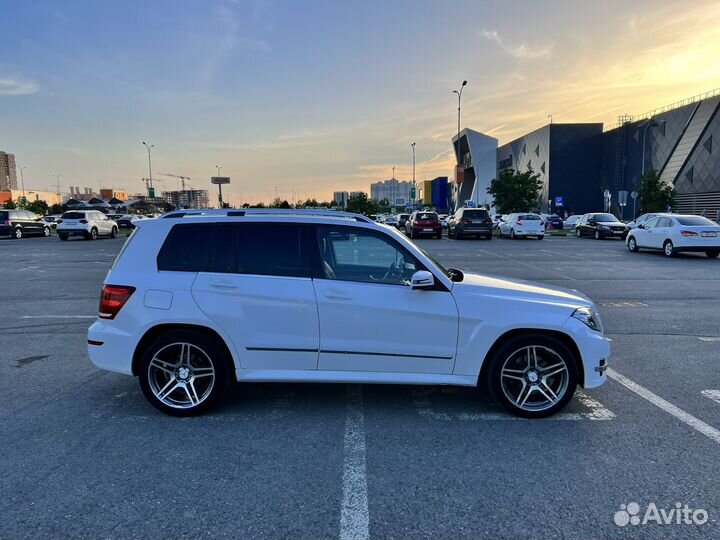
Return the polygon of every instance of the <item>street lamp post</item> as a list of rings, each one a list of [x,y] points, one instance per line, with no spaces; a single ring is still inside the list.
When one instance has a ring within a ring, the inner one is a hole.
[[[16,167],[20,170],[21,180],[21,185],[23,199],[27,195],[25,194],[24,181],[24,176],[23,172],[26,167],[27,169],[27,166],[24,166],[20,167]]]
[[[411,199],[411,205],[414,210],[415,207],[415,202],[417,194],[416,187],[416,177],[415,173],[416,165],[416,156],[415,151],[416,143],[412,141],[411,145],[412,149],[413,168],[412,177],[412,182],[413,196]]]
[[[151,155],[151,149],[156,145],[149,145],[144,141],[141,143],[146,146],[148,155],[149,175],[149,191],[148,195],[154,196],[154,191],[152,179]]]
[[[462,93],[464,88],[467,84],[467,80],[463,80],[459,91],[454,89],[453,93],[457,94],[458,98],[458,106],[457,129],[457,137],[456,141],[457,145],[457,164],[460,165],[460,150],[459,141],[461,122],[461,101]]]

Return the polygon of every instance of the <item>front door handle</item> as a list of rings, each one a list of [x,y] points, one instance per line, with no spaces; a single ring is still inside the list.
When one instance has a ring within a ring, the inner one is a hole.
[[[238,286],[232,283],[227,281],[215,280],[210,280],[209,283],[210,286],[215,288],[228,289],[236,289],[239,287]]]

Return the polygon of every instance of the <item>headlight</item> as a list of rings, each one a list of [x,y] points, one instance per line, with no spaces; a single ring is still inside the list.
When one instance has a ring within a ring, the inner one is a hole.
[[[609,227],[609,226],[601,224],[600,225],[599,223],[598,228],[603,229],[608,229]]]
[[[598,313],[594,313],[590,308],[586,307],[582,307],[577,309],[573,312],[572,316],[586,325],[593,330],[600,332],[604,331],[603,330],[602,323],[600,317]]]

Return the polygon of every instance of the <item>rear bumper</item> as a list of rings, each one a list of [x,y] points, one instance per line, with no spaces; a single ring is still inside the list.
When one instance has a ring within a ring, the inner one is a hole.
[[[436,227],[413,227],[412,230],[415,235],[423,235],[442,234],[442,226],[438,226]],[[425,230],[427,229],[433,229],[431,230]]]
[[[90,234],[86,229],[68,228],[57,228],[58,234],[66,234],[70,236],[86,236]]]
[[[93,364],[99,368],[105,370],[128,375],[132,375],[132,361],[137,341],[137,336],[123,331],[116,326],[112,326],[99,319],[88,329],[88,342],[102,343],[102,345],[94,345],[88,344],[88,354]]]
[[[456,231],[461,234],[492,235],[492,225],[456,225]]]

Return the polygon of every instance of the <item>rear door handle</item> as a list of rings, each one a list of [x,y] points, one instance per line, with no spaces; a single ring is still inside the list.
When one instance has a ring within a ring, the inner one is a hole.
[[[238,286],[232,283],[227,281],[217,280],[210,280],[209,283],[210,286],[215,288],[228,289],[236,289],[239,287]]]
[[[352,296],[342,292],[335,290],[329,290],[324,293],[325,297],[329,299],[342,300],[352,300]]]

